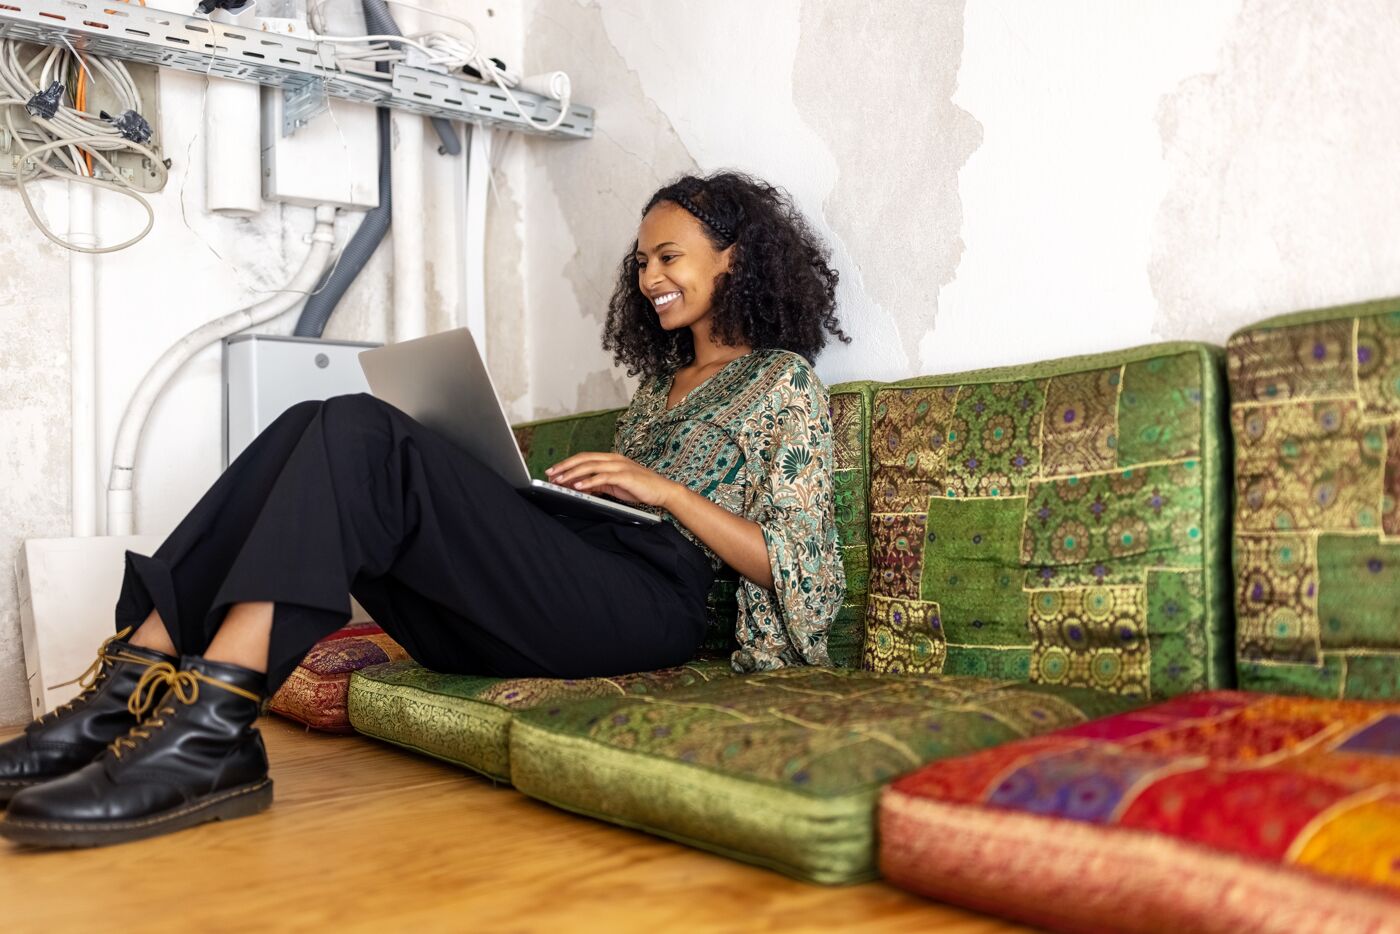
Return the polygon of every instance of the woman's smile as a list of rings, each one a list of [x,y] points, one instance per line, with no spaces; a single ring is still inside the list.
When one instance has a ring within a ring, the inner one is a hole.
[[[653,301],[655,306],[659,311],[665,308],[682,295],[679,291],[669,291],[653,297]]]

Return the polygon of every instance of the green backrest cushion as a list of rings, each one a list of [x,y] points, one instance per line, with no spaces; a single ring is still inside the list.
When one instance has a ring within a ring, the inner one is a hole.
[[[827,636],[833,663],[841,667],[856,667],[860,660],[868,570],[866,493],[868,486],[868,431],[872,382],[852,382],[830,386],[835,457],[836,518],[848,585],[843,605]],[[613,409],[523,423],[513,428],[532,476],[543,479],[545,468],[578,451],[611,451],[617,422],[624,409]],[[735,648],[735,622],[737,614],[737,577],[727,569],[716,580],[707,600],[711,626],[701,649],[708,653],[725,653]]]
[[[1236,507],[1234,527],[1239,678],[1242,688],[1337,698],[1400,698],[1400,298],[1275,317],[1233,334],[1227,348],[1236,466]]]
[[[954,375],[918,378],[875,387],[870,430],[870,581],[863,663],[868,670],[990,676],[1087,687],[1150,699],[1232,684],[1228,550],[1228,471],[1224,455],[1225,405],[1219,349],[1199,344],[1177,343]]]

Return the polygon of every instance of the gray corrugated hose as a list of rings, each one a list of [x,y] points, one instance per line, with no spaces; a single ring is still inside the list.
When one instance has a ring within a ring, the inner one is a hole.
[[[294,332],[295,336],[320,338],[331,315],[346,291],[373,254],[390,226],[392,197],[391,174],[391,136],[389,110],[381,107],[377,112],[380,159],[379,168],[379,205],[368,213],[331,271],[305,303]],[[403,35],[383,0],[362,0],[368,34]],[[441,118],[434,118],[433,123],[443,143],[443,150],[452,155],[460,154],[461,146],[451,122]],[[376,67],[387,70],[385,62]]]
[[[368,213],[327,276],[305,303],[294,331],[295,336],[319,338],[339,301],[378,247],[390,225],[392,194],[390,178],[391,141],[389,109],[379,107],[377,114],[379,145],[379,204]]]
[[[368,33],[372,35],[403,35],[390,13],[385,0],[362,0]],[[442,151],[450,155],[458,155],[461,151],[461,144],[450,120],[436,117],[431,119],[442,143]]]

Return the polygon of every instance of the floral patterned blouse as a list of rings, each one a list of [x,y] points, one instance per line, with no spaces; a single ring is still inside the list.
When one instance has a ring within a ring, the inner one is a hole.
[[[734,360],[692,390],[669,411],[666,407],[674,373],[644,380],[619,422],[613,450],[679,483],[732,512],[757,523],[763,531],[774,582],[772,591],[740,578],[733,667],[739,671],[768,670],[797,664],[830,665],[825,635],[845,596],[845,577],[834,520],[833,477],[834,455],[828,392],[804,357],[785,350],[757,350]],[[723,561],[670,514],[663,516],[705,552],[717,572]]]

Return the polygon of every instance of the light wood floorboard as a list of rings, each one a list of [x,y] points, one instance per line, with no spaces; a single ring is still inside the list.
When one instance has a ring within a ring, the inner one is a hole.
[[[455,767],[362,737],[315,734],[276,718],[264,718],[260,724],[269,752],[277,798],[271,809],[254,817],[210,824],[147,841],[91,850],[51,851],[0,843],[0,929],[18,932],[311,931],[858,931],[990,934],[1028,929],[930,902],[880,883],[834,888],[811,885],[658,838],[559,811]]]

